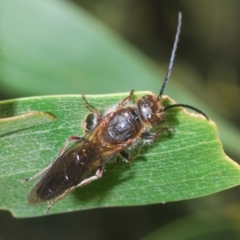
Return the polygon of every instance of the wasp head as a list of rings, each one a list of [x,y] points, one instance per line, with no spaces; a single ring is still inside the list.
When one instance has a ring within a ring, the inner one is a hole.
[[[137,106],[140,117],[143,122],[148,125],[157,125],[164,120],[164,111],[162,111],[162,107],[163,108],[160,101],[159,102],[158,96],[151,94],[149,94],[144,96],[137,101]]]
[[[177,32],[176,34],[172,52],[168,68],[167,73],[162,86],[160,90],[160,92],[158,96],[151,94],[146,95],[137,101],[137,106],[140,117],[143,122],[148,125],[157,125],[164,121],[164,113],[165,109],[162,107],[161,102],[162,96],[169,78],[170,76],[174,60],[175,54],[177,48],[177,44],[179,39],[181,24],[182,15],[179,12],[178,23]]]

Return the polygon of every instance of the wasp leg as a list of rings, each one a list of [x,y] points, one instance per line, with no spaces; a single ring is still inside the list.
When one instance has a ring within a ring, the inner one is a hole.
[[[123,106],[130,101],[131,101],[134,91],[135,90],[131,90],[129,95],[122,100],[118,105],[118,107],[122,107]]]
[[[120,154],[122,157],[123,158],[128,162],[131,162],[132,160],[132,158],[128,152],[124,150],[123,149],[120,153]]]
[[[84,180],[75,186],[72,187],[65,192],[61,195],[53,200],[54,201],[49,202],[48,206],[45,212],[45,214],[48,214],[53,205],[58,201],[64,197],[69,193],[79,187],[81,187],[90,183],[93,181],[97,180],[97,179],[101,178],[101,177],[103,173],[104,167],[102,166],[100,166],[97,170],[95,175],[88,178]]]
[[[152,133],[148,132],[144,132],[141,134],[141,138],[144,140],[151,140],[156,138],[161,134],[159,133]]]
[[[97,170],[94,176],[92,176],[84,180],[71,189],[69,190],[71,191],[79,187],[81,187],[90,183],[93,181],[94,181],[102,177],[103,172],[104,168],[103,166],[100,166]]]
[[[103,118],[102,117],[99,110],[93,109],[88,103],[86,99],[85,94],[82,94],[82,96],[83,102],[86,108],[91,112],[96,114],[97,116],[97,121],[99,121]]]
[[[141,134],[141,138],[143,139],[143,143],[152,143],[153,140],[157,138],[157,137],[161,135],[161,132],[153,133],[147,132],[145,132]]]
[[[174,132],[174,129],[166,127],[161,128],[159,131],[155,132],[157,133],[144,132],[141,134],[141,138],[146,141],[150,141],[155,139],[160,136],[162,132],[166,130],[170,132],[170,133]]]
[[[76,136],[72,136],[68,138],[64,144],[61,150],[60,149],[60,154],[59,152],[58,157],[62,156],[63,154],[67,149],[69,144],[73,142],[76,142],[82,139],[82,137]]]
[[[52,163],[46,167],[34,175],[28,178],[24,179],[21,180],[21,184],[22,182],[23,184],[32,180],[41,175],[46,171],[52,166]]]
[[[81,138],[82,137],[72,136],[68,138],[63,147],[58,155],[57,159],[65,152],[69,144],[69,143],[74,142],[76,142],[80,140]],[[52,166],[55,161],[53,161],[53,162],[43,169],[34,175],[28,178],[21,180],[22,183],[25,183],[30,181],[41,175],[48,170]]]
[[[83,125],[84,127],[85,133],[86,133],[95,127],[99,122],[99,120],[95,113],[91,113],[89,114],[88,114],[85,120]]]

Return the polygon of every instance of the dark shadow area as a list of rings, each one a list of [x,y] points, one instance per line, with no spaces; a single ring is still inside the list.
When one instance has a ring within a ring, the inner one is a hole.
[[[0,118],[3,118],[15,116],[16,108],[16,103],[15,103],[11,101],[12,102],[8,102],[0,104]]]
[[[5,219],[0,228],[0,238],[12,240],[15,239],[28,239],[32,237],[36,240],[48,239],[55,240],[71,239],[72,240],[76,239],[99,240],[114,239],[119,240],[123,239],[130,240],[138,239],[143,236],[159,227],[164,222],[170,221],[171,217],[171,212],[177,212],[178,216],[184,213],[185,209],[183,208],[180,210],[177,203],[173,203],[168,206],[164,204],[136,207],[106,208],[89,210],[63,214],[52,215],[35,218],[21,219],[14,219],[8,212],[4,211],[0,212],[1,219]]]

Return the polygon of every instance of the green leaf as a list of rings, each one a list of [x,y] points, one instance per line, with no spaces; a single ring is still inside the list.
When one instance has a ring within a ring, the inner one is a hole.
[[[166,126],[176,129],[172,134],[165,132],[150,146],[139,147],[138,156],[131,165],[122,161],[118,163],[113,162],[106,164],[106,171],[101,179],[92,183],[69,194],[62,200],[56,203],[51,210],[49,214],[100,207],[121,206],[132,206],[174,201],[199,197],[214,193],[240,184],[240,167],[225,155],[218,137],[218,132],[215,124],[198,115],[188,113],[184,110],[176,108],[168,111],[166,117]],[[15,115],[32,110],[42,112],[47,112],[56,117],[56,121],[2,136],[0,144],[1,149],[0,162],[2,171],[0,181],[0,198],[1,208],[11,211],[14,216],[21,217],[29,217],[42,215],[47,206],[44,204],[36,206],[27,205],[26,198],[35,181],[21,185],[20,180],[32,176],[46,166],[55,159],[64,143],[69,136],[83,135],[83,129],[82,125],[88,112],[84,106],[80,95],[64,95],[60,96],[34,97],[0,102],[0,113],[6,109]],[[98,109],[104,109],[122,100],[128,93],[122,94],[100,95],[87,95],[87,99],[90,105]],[[171,100],[165,96],[163,105],[170,104]],[[147,93],[139,92],[136,95],[142,95]],[[10,109],[14,105],[16,109]]]
[[[130,91],[131,89],[157,92],[160,88],[161,83],[166,71],[166,66],[159,68],[143,54],[134,47],[108,28],[99,20],[81,8],[68,1],[60,1],[38,0],[34,1],[22,0],[0,0],[1,11],[0,18],[0,68],[1,88],[4,93],[17,91],[16,96],[83,93],[93,93],[97,94]],[[176,102],[190,104],[204,110],[219,126],[222,140],[226,149],[237,156],[240,154],[239,141],[239,130],[216,113],[214,109],[210,109],[208,104],[204,104],[202,99],[198,99],[188,88],[179,83],[179,79],[172,78],[165,92],[175,98]],[[186,75],[192,82],[196,82],[196,76]],[[179,71],[180,78],[183,71]],[[180,45],[185,44],[180,41]],[[177,57],[176,64],[179,61]]]
[[[23,113],[23,114],[12,117],[8,117],[2,118],[0,120],[0,136],[17,131],[18,131],[32,127],[50,122],[55,120],[55,117],[50,114],[44,112],[32,111],[33,112]]]

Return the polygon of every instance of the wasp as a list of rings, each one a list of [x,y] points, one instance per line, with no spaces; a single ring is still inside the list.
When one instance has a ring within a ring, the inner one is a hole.
[[[141,139],[145,142],[150,142],[159,137],[164,128],[156,132],[150,131],[153,126],[162,126],[165,119],[165,112],[172,108],[179,107],[184,107],[192,109],[201,114],[207,119],[209,118],[201,111],[195,107],[184,104],[174,104],[163,107],[161,102],[163,93],[171,73],[180,33],[182,16],[179,12],[177,31],[166,76],[163,83],[159,95],[148,94],[136,100],[135,104],[130,103],[132,99],[134,90],[112,109],[102,114],[99,111],[92,109],[86,100],[85,95],[82,95],[84,104],[87,109],[91,111],[85,122],[85,135],[81,137],[73,136],[68,138],[55,161],[52,162],[49,166],[33,176],[23,181],[26,182],[31,180],[40,175],[43,175],[30,192],[28,196],[28,203],[33,204],[38,204],[42,202],[48,202],[48,206],[45,212],[47,214],[53,205],[58,201],[77,188],[88,184],[102,177],[105,164],[119,155],[127,161],[133,160],[127,150],[135,144]]]

